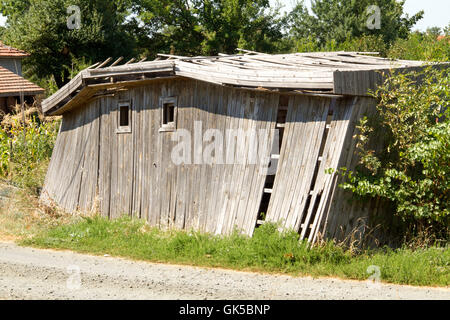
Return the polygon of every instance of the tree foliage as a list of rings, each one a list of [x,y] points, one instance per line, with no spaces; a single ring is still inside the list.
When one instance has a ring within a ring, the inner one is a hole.
[[[282,30],[285,20],[277,8],[271,8],[268,0],[178,0],[172,1],[162,0],[0,0],[0,10],[7,19],[7,27],[1,31],[3,42],[27,51],[32,55],[26,62],[25,69],[31,69],[28,75],[37,78],[54,77],[58,88],[68,81],[72,70],[84,59],[87,64],[103,60],[107,58],[123,56],[129,58],[144,55],[152,59],[159,52],[193,55],[214,55],[220,52],[234,53],[239,46],[265,52],[273,52],[278,50],[283,36]],[[67,20],[70,15],[66,10],[71,4],[81,8],[81,28],[72,30],[67,27]]]
[[[134,56],[135,40],[132,26],[126,22],[131,2],[123,0],[54,0],[50,1],[44,0],[1,0],[0,5],[1,13],[7,17],[7,27],[4,31],[2,37],[6,43],[24,50],[30,53],[31,57],[27,59],[25,67],[32,68],[31,73],[41,78],[54,76],[56,82],[59,87],[67,81],[72,67],[73,58],[89,58],[88,62],[103,60],[110,56]],[[70,16],[66,9],[72,5],[77,5],[81,10],[81,28],[72,30],[67,27],[67,21]]]
[[[442,34],[440,28],[429,29],[427,32],[412,32],[407,39],[399,39],[390,48],[388,53],[389,57],[397,59],[431,61],[450,61],[450,38],[438,40],[438,35]]]
[[[178,0],[174,1],[162,0],[138,0],[134,8],[150,36],[147,40],[147,49],[154,52],[169,52],[190,55],[214,55],[220,53],[234,53],[239,46],[252,50],[267,52],[272,52],[276,51],[278,43],[283,37],[282,30],[284,20],[280,13],[278,8],[271,8],[268,0],[196,0],[186,1]]]
[[[392,0],[312,0],[311,14],[301,0],[290,14],[289,20],[291,27],[291,34],[296,39],[304,39],[309,37],[315,41],[319,47],[332,43],[340,44],[352,39],[359,38],[363,36],[372,36],[381,37],[385,43],[389,45],[399,38],[407,38],[411,29],[423,16],[423,11],[416,14],[411,17],[404,13],[404,0],[400,1]],[[380,8],[381,18],[380,20],[381,24],[380,28],[367,28],[367,22],[373,11],[367,10],[371,5],[375,5]]]

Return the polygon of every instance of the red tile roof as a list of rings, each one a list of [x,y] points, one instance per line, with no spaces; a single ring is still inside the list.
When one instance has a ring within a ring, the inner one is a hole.
[[[20,58],[21,57],[25,57],[29,56],[29,54],[22,50],[21,50],[11,47],[4,45],[3,42],[0,41],[0,58],[5,57],[16,57]]]
[[[437,37],[437,40],[440,41],[448,39],[448,40],[450,44],[450,38],[449,36],[441,35]]]
[[[22,90],[25,95],[33,95],[43,93],[45,92],[45,90],[31,82],[16,74],[0,66],[0,96],[7,96],[8,94],[15,95],[19,95]]]

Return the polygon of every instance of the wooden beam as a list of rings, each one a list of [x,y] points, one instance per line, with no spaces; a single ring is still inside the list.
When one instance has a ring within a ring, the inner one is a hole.
[[[119,57],[113,64],[112,63],[110,67],[112,67],[116,65],[123,60],[123,57]]]
[[[98,62],[88,67],[87,69],[91,69],[94,68],[100,64],[100,62]]]
[[[239,51],[241,51],[247,53],[253,54],[264,55],[268,55],[268,54],[254,51],[238,48],[236,49]]]
[[[169,54],[166,54],[158,53],[157,56],[169,58],[180,59],[188,59],[193,57],[191,57],[181,56]]]
[[[101,68],[103,67],[109,63],[112,59],[110,56],[108,59],[107,59],[99,65],[96,67],[94,68],[97,69]]]

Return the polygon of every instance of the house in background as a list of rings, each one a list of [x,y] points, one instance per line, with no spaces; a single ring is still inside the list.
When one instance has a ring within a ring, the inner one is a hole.
[[[22,59],[30,55],[23,51],[7,46],[0,42],[0,113],[9,113],[12,111],[16,104],[20,104],[21,100],[21,96],[23,93],[24,102],[28,104],[32,104],[38,94],[43,94],[45,90],[22,77]]]
[[[439,35],[437,38],[438,41],[443,41],[447,40],[450,44],[450,36],[444,35]]]

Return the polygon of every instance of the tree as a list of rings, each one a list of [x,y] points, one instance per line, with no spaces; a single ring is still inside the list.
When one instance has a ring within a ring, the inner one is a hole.
[[[33,1],[27,0],[16,1],[12,0],[1,0],[0,5],[0,10],[7,18],[7,26],[2,35],[4,42],[24,50],[30,53],[31,57],[27,58],[24,65],[34,75],[40,78],[53,77],[60,88],[68,79],[74,66],[73,62],[82,59],[87,63],[103,60],[110,56],[115,57],[123,56],[128,57],[135,55],[135,37],[133,23],[126,20],[132,3],[127,0],[37,0]],[[78,6],[80,10],[80,28],[74,27],[75,18],[76,11],[67,9],[73,5]]]
[[[45,78],[53,76],[59,88],[66,83],[74,72],[90,63],[103,60],[110,56],[130,58],[141,54],[152,58],[159,52],[174,53],[186,55],[213,55],[221,52],[232,53],[240,46],[250,49],[268,52],[278,51],[281,42],[284,19],[279,12],[279,8],[272,9],[268,0],[174,0],[0,0],[0,10],[7,19],[7,27],[2,32],[2,37],[5,43],[27,51],[32,55],[25,63],[25,67],[37,78]],[[67,21],[72,13],[67,11],[70,5],[79,6],[81,13],[81,28],[72,30],[67,27]]]
[[[434,36],[436,38],[441,35],[441,28],[439,27],[429,27],[428,29],[427,27],[426,33],[427,35]]]
[[[339,46],[340,44],[355,38],[359,38],[363,36],[380,36],[388,46],[399,38],[406,38],[412,28],[423,16],[423,11],[421,11],[411,17],[404,13],[404,5],[405,1],[387,0],[313,0],[311,7],[312,13],[311,15],[302,1],[297,4],[290,14],[289,18],[291,35],[295,38],[311,38],[315,40],[319,46],[324,46],[332,42]],[[380,14],[379,18],[380,26],[376,25],[378,12]]]
[[[279,8],[271,9],[268,0],[193,0],[189,1],[183,0],[170,1],[166,0],[140,0],[135,2],[135,11],[144,24],[145,33],[149,35],[144,46],[151,52],[169,52],[188,55],[214,55],[220,52],[232,53],[240,46],[256,51],[273,52],[278,50],[278,45],[283,36],[281,31],[284,21],[279,12]]]

